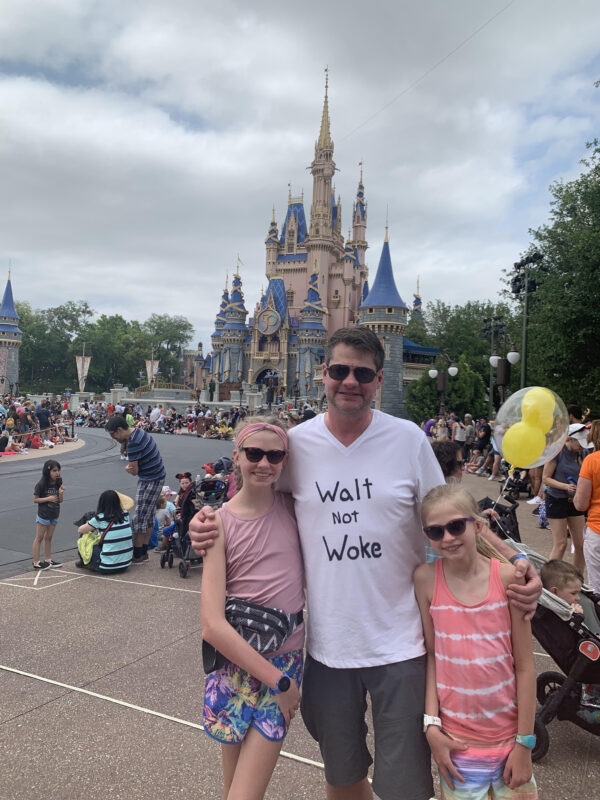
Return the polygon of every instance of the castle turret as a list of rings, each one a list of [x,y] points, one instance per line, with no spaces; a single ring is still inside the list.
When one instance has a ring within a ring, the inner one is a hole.
[[[313,176],[313,195],[310,218],[309,237],[307,243],[308,263],[317,266],[315,270],[325,279],[321,289],[321,297],[328,298],[329,265],[334,247],[333,224],[333,210],[336,200],[332,199],[332,179],[335,172],[333,157],[334,148],[330,133],[330,125],[328,103],[328,77],[326,73],[325,95],[319,137],[315,145],[315,156],[311,166],[311,172]]]
[[[361,167],[360,177],[357,189],[356,198],[353,207],[353,223],[352,242],[357,251],[359,261],[360,265],[364,265],[367,246],[366,236],[367,218],[367,204],[365,200],[365,191],[363,181],[363,172]]]
[[[277,224],[275,220],[275,208],[273,208],[272,218],[265,242],[266,248],[266,270],[268,275],[269,275],[275,272],[278,252],[279,248],[279,234]]]
[[[360,308],[360,325],[365,325],[375,332],[382,341],[385,351],[384,378],[380,393],[380,409],[395,416],[404,416],[403,401],[403,337],[407,322],[408,309],[398,292],[394,279],[390,253],[387,225],[386,234],[376,276],[372,287]]]
[[[296,370],[296,379],[300,396],[312,396],[316,394],[316,388],[313,383],[314,368],[324,360],[324,349],[327,331],[323,321],[325,312],[320,296],[318,274],[314,272],[310,277],[307,294],[301,313],[301,318],[298,330],[298,350]]]
[[[241,277],[236,270],[232,283],[232,287],[229,304],[225,312],[225,324],[222,329],[221,334],[222,353],[221,358],[221,380],[237,383],[242,381],[244,370],[244,354],[246,342],[248,335],[248,328],[246,322],[247,311],[244,304],[244,298]]]
[[[9,273],[0,309],[0,392],[16,391],[19,383],[19,351],[22,341],[22,333],[18,325],[19,318],[14,305],[10,273]]]
[[[222,347],[222,331],[226,321],[225,312],[229,304],[228,281],[228,275],[226,278],[226,285],[224,289],[219,309],[215,321],[215,329],[211,336],[211,340],[213,352],[211,363],[211,377],[220,377],[220,359]]]

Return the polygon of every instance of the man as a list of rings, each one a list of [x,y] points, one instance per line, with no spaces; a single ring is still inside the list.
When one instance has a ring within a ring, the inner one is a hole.
[[[157,503],[165,478],[165,468],[157,446],[152,436],[140,428],[130,427],[123,416],[116,415],[109,418],[104,428],[114,440],[126,446],[127,464],[125,469],[129,474],[138,476],[135,508],[132,519],[132,528],[134,548],[132,563],[139,564],[148,561],[147,549],[153,526]]]
[[[424,560],[424,543],[418,507],[426,492],[444,480],[428,440],[415,424],[371,409],[383,377],[384,350],[376,334],[364,327],[338,329],[329,340],[323,376],[329,411],[289,430],[290,452],[288,464],[278,488],[292,490],[304,559],[309,613],[306,662],[303,685],[302,715],[309,731],[318,742],[324,759],[328,800],[370,800],[373,796],[366,774],[373,760],[366,745],[366,693],[371,695],[376,746],[373,787],[381,800],[426,800],[433,795],[430,755],[423,732],[425,677],[425,654],[420,617],[414,595],[412,577],[415,567]],[[208,527],[197,516],[190,525],[191,540],[197,551],[206,546]]]

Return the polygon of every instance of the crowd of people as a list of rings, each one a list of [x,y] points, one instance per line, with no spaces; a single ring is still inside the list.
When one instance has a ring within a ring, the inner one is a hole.
[[[201,609],[205,674],[204,731],[221,744],[225,798],[263,798],[286,734],[298,710],[322,752],[328,800],[371,800],[374,789],[382,800],[428,800],[433,794],[430,754],[435,758],[446,800],[491,796],[532,800],[538,797],[531,764],[536,694],[530,623],[543,585],[533,564],[494,535],[472,496],[459,484],[465,471],[492,478],[501,473],[501,459],[493,441],[493,421],[445,414],[418,427],[372,408],[383,377],[384,350],[377,336],[365,327],[338,330],[329,340],[323,372],[328,411],[320,415],[307,405],[299,414],[279,405],[272,415],[247,416],[244,409],[208,415],[210,427],[223,425],[233,433],[236,482],[221,510],[196,509],[192,472],[178,472],[179,491],[173,504],[155,434],[182,416],[188,431],[198,434],[200,419],[206,429],[206,409],[191,407],[187,415],[170,414],[162,408],[87,407],[86,421],[93,414],[121,447],[127,473],[138,478],[135,502],[111,490],[101,494],[97,508],[79,528],[93,570],[116,571],[147,562],[152,530],[159,529],[158,553],[166,553],[175,517],[183,518],[196,553],[204,558]],[[574,544],[581,541],[581,567],[573,565],[578,577],[587,566],[589,582],[600,592],[600,436],[600,419],[591,425],[572,420],[564,449],[541,470],[535,496],[564,491],[549,504],[552,536],[555,519],[565,520]],[[50,545],[64,491],[57,462],[50,462],[34,492],[38,510],[34,561],[43,544],[45,566],[53,566]],[[371,698],[375,751],[367,747],[366,696]],[[587,511],[587,522],[574,537],[571,520]],[[549,591],[563,592],[562,582],[546,575]],[[303,612],[305,595],[311,617],[305,631]],[[373,763],[373,790],[366,774]],[[583,457],[589,445],[596,451]]]
[[[51,449],[66,442],[77,441],[78,437],[74,432],[70,413],[64,414],[63,405],[60,400],[46,400],[36,403],[24,398],[16,398],[5,394],[0,400],[0,457],[25,453],[30,450]]]

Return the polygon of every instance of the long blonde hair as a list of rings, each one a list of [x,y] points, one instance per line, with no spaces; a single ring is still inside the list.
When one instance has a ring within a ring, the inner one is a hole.
[[[467,516],[472,517],[477,521],[487,526],[489,522],[481,514],[474,498],[464,487],[458,484],[443,484],[430,490],[423,499],[421,506],[421,515],[422,523],[426,524],[426,519],[432,508],[442,502],[450,503]],[[504,563],[509,563],[507,559],[484,537],[477,530],[476,535],[476,546],[479,553],[489,559],[494,558]]]

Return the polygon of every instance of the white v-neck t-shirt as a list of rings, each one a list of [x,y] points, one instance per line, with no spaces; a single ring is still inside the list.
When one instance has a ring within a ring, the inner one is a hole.
[[[330,667],[347,668],[376,666],[416,658],[425,652],[420,615],[413,590],[413,571],[424,559],[424,542],[420,520],[420,501],[430,489],[445,482],[442,473],[425,434],[413,423],[375,410],[369,427],[347,448],[325,426],[325,415],[320,415],[290,430],[290,458],[277,488],[293,494],[304,562],[308,602],[307,650],[314,659]]]

